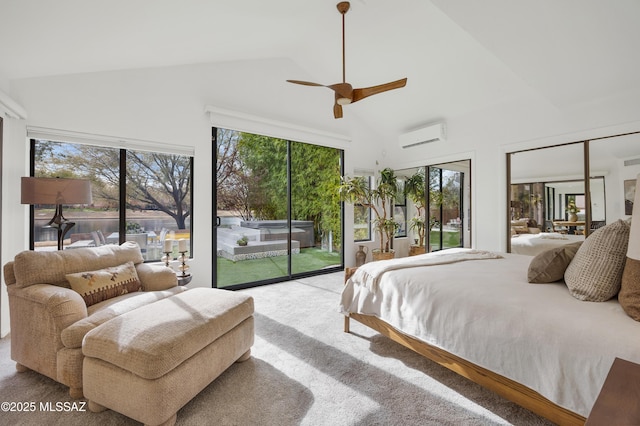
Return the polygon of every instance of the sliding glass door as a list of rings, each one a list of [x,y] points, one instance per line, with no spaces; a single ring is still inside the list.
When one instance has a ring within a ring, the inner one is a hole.
[[[470,201],[470,186],[468,180],[470,168],[470,160],[457,162],[428,166],[429,186],[429,207],[430,217],[436,220],[430,234],[431,251],[457,247],[470,247],[470,225],[468,217],[465,213],[469,211]]]
[[[292,250],[291,263],[292,274],[302,274],[342,265],[342,224],[341,206],[337,189],[340,183],[342,151],[336,149],[301,143],[292,142],[290,146],[290,157],[291,171],[290,182]]]
[[[215,287],[238,288],[287,280],[297,276],[314,274],[323,271],[339,270],[342,266],[342,215],[337,190],[340,181],[342,151],[335,149],[230,130],[213,128],[213,139],[216,146],[216,177],[214,183],[217,215],[213,241],[215,254]]]

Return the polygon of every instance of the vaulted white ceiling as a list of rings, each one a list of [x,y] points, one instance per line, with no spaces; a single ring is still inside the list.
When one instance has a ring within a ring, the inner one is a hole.
[[[532,0],[353,0],[346,21],[346,77],[356,87],[365,87],[407,77],[407,87],[377,95],[344,107],[344,117],[339,124],[332,117],[333,93],[328,89],[286,84],[285,79],[298,79],[333,85],[341,80],[341,19],[334,0],[135,0],[115,0],[96,2],[81,0],[0,0],[0,83],[34,77],[197,64],[236,68],[238,77],[224,83],[238,93],[237,107],[256,115],[272,116],[275,104],[288,106],[280,112],[291,117],[276,117],[328,129],[348,127],[356,118],[390,137],[430,122],[450,119],[523,99],[535,99],[553,111],[571,110],[592,102],[626,93],[639,92],[640,2],[636,0]]]

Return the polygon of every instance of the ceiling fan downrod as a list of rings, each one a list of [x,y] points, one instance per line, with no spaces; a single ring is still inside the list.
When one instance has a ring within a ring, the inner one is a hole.
[[[345,56],[346,58],[345,51],[345,14],[349,11],[350,7],[350,2],[341,2],[337,4],[337,10],[341,13],[342,17],[342,71],[343,83],[346,83],[346,73]]]

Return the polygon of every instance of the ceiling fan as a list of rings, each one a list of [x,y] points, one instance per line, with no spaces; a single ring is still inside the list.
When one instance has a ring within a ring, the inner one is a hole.
[[[351,84],[346,82],[345,71],[345,16],[350,7],[350,2],[339,2],[336,7],[342,16],[342,83],[338,83],[330,85],[324,85],[311,82],[296,80],[287,80],[287,82],[309,86],[313,86],[326,87],[331,89],[335,92],[334,115],[336,119],[343,117],[342,106],[353,103],[370,96],[390,90],[400,88],[406,86],[407,78],[371,87],[354,89]]]

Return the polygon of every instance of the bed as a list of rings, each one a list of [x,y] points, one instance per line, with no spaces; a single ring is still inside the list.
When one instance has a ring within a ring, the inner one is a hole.
[[[513,253],[534,256],[544,251],[561,245],[584,241],[584,235],[571,235],[552,232],[540,232],[542,233],[532,234],[526,233],[516,234],[511,237],[511,252]]]
[[[349,320],[353,319],[542,416],[558,424],[583,424],[597,397],[611,365],[616,357],[640,363],[640,323],[627,316],[615,298],[602,303],[584,302],[573,297],[564,283],[532,284],[527,281],[527,272],[531,257],[517,254],[484,252],[468,249],[454,249],[386,262],[393,266],[384,268],[371,264],[348,270],[340,308],[345,317],[345,331],[349,332]],[[481,258],[477,253],[492,253]]]

